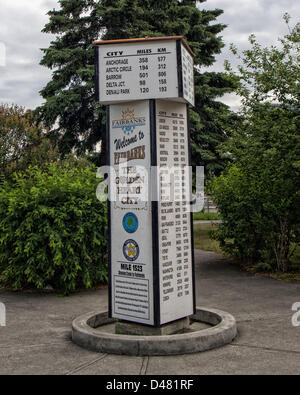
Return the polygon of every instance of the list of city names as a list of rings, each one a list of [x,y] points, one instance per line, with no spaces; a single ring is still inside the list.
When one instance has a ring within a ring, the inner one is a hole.
[[[186,104],[157,101],[156,107],[157,145],[157,156],[160,169],[159,180],[159,199],[158,208],[160,275],[160,307],[162,324],[186,316],[193,314],[192,254],[190,213],[188,211],[188,206],[190,199],[190,183],[188,167],[189,159],[187,117],[187,109]]]
[[[177,54],[176,45],[176,41],[163,41],[106,45],[99,46],[100,87],[100,102],[104,103],[161,98],[178,98]]]

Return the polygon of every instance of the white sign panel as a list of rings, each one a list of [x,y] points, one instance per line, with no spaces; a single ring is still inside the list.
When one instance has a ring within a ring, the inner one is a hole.
[[[182,61],[183,83],[183,92],[184,98],[186,101],[194,106],[195,104],[194,80],[194,62],[193,58],[186,48],[182,45],[181,47],[182,55]]]
[[[107,104],[116,103],[124,101],[132,101],[148,99],[166,99],[184,102],[187,101],[194,106],[194,96],[193,81],[190,74],[193,70],[193,58],[183,45],[182,40],[143,40],[135,42],[123,42],[109,43],[99,45],[99,101],[103,104]]]
[[[192,234],[190,214],[187,209],[190,199],[191,188],[188,169],[189,163],[188,129],[187,120],[187,106],[184,104],[161,101],[156,101],[157,156],[158,165],[160,168],[158,213],[160,278],[160,303],[161,325],[193,314],[194,310],[193,277],[192,247],[191,238]]]
[[[111,264],[110,271],[111,293],[111,307],[112,317],[150,325],[154,325],[153,296],[152,220],[151,203],[148,202],[148,174],[151,162],[150,153],[150,115],[149,100],[140,102],[111,105],[109,117],[110,129],[109,137],[110,155],[110,163],[114,168],[115,172],[114,179],[110,179],[110,190],[115,192],[115,201],[110,202],[111,212]]]
[[[194,314],[193,256],[191,215],[189,211],[189,205],[191,194],[191,182],[189,172],[189,154],[187,104],[162,100],[152,101],[147,100],[113,105],[109,106],[109,159],[114,171],[110,178],[110,317],[149,325],[161,325]],[[152,192],[158,191],[158,201],[152,201]]]

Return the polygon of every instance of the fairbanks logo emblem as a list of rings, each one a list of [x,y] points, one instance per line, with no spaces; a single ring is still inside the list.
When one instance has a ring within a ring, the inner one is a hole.
[[[145,125],[146,121],[145,117],[136,117],[133,110],[128,109],[124,111],[122,111],[122,119],[120,120],[113,120],[112,123],[112,128],[115,129],[121,128],[123,130],[124,134],[129,135],[133,133],[136,127]]]

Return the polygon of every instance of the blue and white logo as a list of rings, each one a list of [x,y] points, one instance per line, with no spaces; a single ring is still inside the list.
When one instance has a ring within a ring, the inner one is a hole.
[[[139,224],[138,219],[136,215],[132,213],[128,213],[124,216],[123,221],[123,226],[126,232],[131,234],[136,232],[138,228]]]

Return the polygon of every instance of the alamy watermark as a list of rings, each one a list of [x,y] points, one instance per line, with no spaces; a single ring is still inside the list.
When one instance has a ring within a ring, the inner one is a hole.
[[[297,302],[293,304],[292,309],[295,313],[292,317],[292,323],[293,327],[300,327],[300,302]]]
[[[5,67],[6,65],[6,47],[4,43],[2,42],[0,42],[0,67]]]
[[[179,166],[169,167],[165,166],[157,167],[153,166],[149,168],[135,165],[129,165],[125,162],[116,166],[104,166],[98,169],[97,174],[97,178],[103,179],[99,184],[96,192],[97,198],[101,201],[107,200],[123,207],[129,206],[138,208],[149,202],[161,202],[165,204],[168,202],[180,202],[186,206],[185,212],[200,212],[204,207],[204,166],[196,166],[193,180],[193,170],[191,166]]]
[[[0,303],[0,327],[5,327],[6,325],[6,308],[4,304],[5,303]]]

